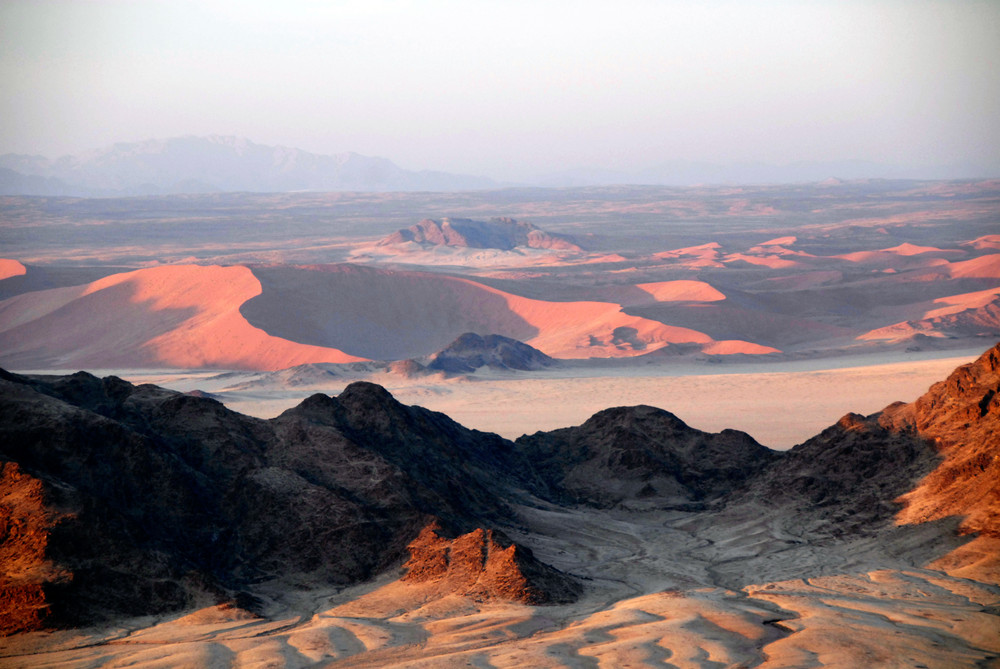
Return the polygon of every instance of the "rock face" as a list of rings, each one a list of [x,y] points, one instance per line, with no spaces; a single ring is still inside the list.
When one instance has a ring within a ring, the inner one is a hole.
[[[569,237],[545,232],[528,223],[508,218],[495,218],[485,222],[458,218],[445,218],[440,221],[426,218],[413,226],[398,231],[379,241],[377,245],[382,246],[412,242],[424,245],[509,250],[519,247],[579,251],[580,247]]]
[[[797,516],[828,525],[837,534],[872,531],[891,520],[900,508],[896,498],[911,489],[919,479],[932,471],[940,459],[928,441],[917,433],[912,421],[912,405],[897,404],[871,416],[848,414],[818,435],[788,451],[771,467],[734,498],[756,498],[769,506],[782,505],[795,508]]]
[[[960,367],[911,404],[896,403],[868,417],[849,414],[817,436],[792,449],[735,498],[749,494],[770,504],[790,504],[801,510],[799,514],[828,523],[839,533],[868,532],[886,522],[914,524],[954,517],[961,518],[960,532],[1000,537],[1000,347],[1000,343],[983,354],[976,362]]]
[[[403,566],[408,571],[402,580],[413,583],[433,583],[439,585],[439,593],[447,593],[467,595],[479,600],[501,599],[531,604],[565,603],[575,600],[581,590],[579,584],[560,572],[536,560],[528,549],[515,544],[499,532],[478,528],[469,533],[450,539],[443,536],[440,526],[434,523],[424,528],[415,540],[409,544],[410,558]]]
[[[916,401],[913,408],[916,428],[922,436],[932,441],[938,456],[942,461],[915,489],[901,498],[906,506],[899,516],[900,522],[915,523],[957,515],[965,516],[960,530],[1000,538],[1000,343],[986,352],[976,361],[958,368],[947,379],[932,386],[928,392]]]
[[[537,370],[555,365],[557,361],[532,347],[514,339],[495,334],[483,336],[473,333],[465,333],[459,337],[450,345],[435,355],[428,365],[429,369],[455,373],[470,373],[485,366],[495,369],[518,370]]]
[[[540,471],[543,479],[550,482],[552,494],[566,501],[604,506],[640,501],[671,506],[697,505],[721,496],[746,482],[779,457],[745,433],[733,430],[712,434],[691,428],[672,414],[652,406],[610,408],[596,414],[582,425],[518,438],[517,444]]]

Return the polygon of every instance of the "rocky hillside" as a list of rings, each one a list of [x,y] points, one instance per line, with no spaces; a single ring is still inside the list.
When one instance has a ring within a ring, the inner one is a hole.
[[[516,443],[551,486],[551,494],[565,501],[612,507],[617,504],[691,507],[721,496],[739,487],[780,457],[745,433],[733,430],[712,434],[691,428],[671,413],[653,407],[640,406],[608,409],[596,414],[580,426],[520,437]]]
[[[496,218],[486,221],[457,218],[445,218],[441,220],[425,219],[414,225],[379,240],[378,245],[382,246],[412,242],[423,245],[509,250],[520,247],[579,251],[580,247],[569,237],[543,231],[529,223],[508,218]]]
[[[66,377],[22,377],[5,373],[0,380],[0,461],[2,467],[0,555],[8,556],[0,573],[0,608],[18,612],[4,617],[4,633],[46,625],[77,625],[120,613],[134,615],[181,608],[205,600],[243,597],[252,584],[271,580],[349,583],[364,579],[404,559],[407,545],[432,518],[451,531],[464,532],[511,517],[505,505],[507,485],[531,485],[520,473],[531,471],[511,445],[497,436],[466,430],[441,414],[400,405],[378,386],[355,383],[338,398],[315,395],[270,422],[232,413],[217,401],[80,373]]]
[[[869,417],[852,414],[787,453],[771,452],[742,432],[703,433],[669,413],[649,406],[602,410],[581,426],[521,437],[516,443],[460,426],[443,414],[401,404],[379,385],[355,382],[336,398],[316,394],[271,421],[233,413],[215,400],[88,374],[29,377],[0,373],[0,633],[85,624],[116,616],[146,614],[227,600],[252,609],[261,585],[353,584],[406,562],[407,582],[425,584],[432,592],[538,603],[568,601],[581,589],[573,578],[544,565],[498,530],[507,527],[516,536],[532,536],[530,507],[566,506],[686,512],[687,527],[712,526],[717,513],[752,519],[770,513],[798,537],[801,527],[822,528],[822,536],[876,536],[894,523],[918,523],[960,516],[962,532],[997,537],[1000,487],[1000,344],[910,404],[895,404]],[[930,526],[929,532],[950,533],[953,523]]]
[[[900,515],[901,522],[914,523],[954,516],[964,516],[961,528],[964,532],[1000,537],[1000,343],[974,362],[959,368],[945,380],[935,385],[913,405],[915,425],[920,434],[932,441],[940,463],[915,489],[902,497],[906,507]]]

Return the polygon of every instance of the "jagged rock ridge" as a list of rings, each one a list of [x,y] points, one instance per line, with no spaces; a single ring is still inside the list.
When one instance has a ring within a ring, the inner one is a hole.
[[[441,220],[425,219],[408,228],[400,230],[380,240],[377,245],[382,246],[411,242],[431,246],[448,246],[452,247],[512,250],[518,247],[579,251],[580,247],[569,237],[543,231],[529,223],[508,218],[494,218],[484,222],[461,218],[445,218]]]
[[[400,564],[409,549],[408,581],[478,598],[502,597],[537,603],[570,599],[578,585],[508,542],[496,527],[524,527],[515,505],[536,503],[682,510],[711,524],[719,514],[775,513],[788,528],[821,527],[823,536],[876,536],[896,522],[915,523],[961,515],[963,531],[997,537],[1000,442],[1000,348],[999,344],[974,363],[960,368],[912,404],[894,404],[868,418],[852,414],[786,454],[772,452],[736,430],[712,435],[692,429],[670,413],[650,407],[623,407],[601,411],[581,426],[523,437],[516,443],[465,428],[438,413],[397,403],[385,389],[370,383],[353,383],[337,398],[316,394],[272,421],[237,415],[214,400],[82,373],[64,377],[26,377],[0,372],[0,606],[3,633],[95,622],[104,616],[148,614],[229,599],[252,605],[256,583],[352,583]]]
[[[691,506],[724,495],[753,477],[779,456],[742,432],[730,429],[714,435],[691,428],[671,413],[652,406],[607,409],[596,414],[580,426],[522,436],[516,442],[552,486],[552,493],[566,501],[604,506],[625,503],[664,506]]]
[[[20,615],[4,620],[4,632],[46,625],[74,625],[95,621],[106,615],[136,615],[182,608],[203,601],[236,597],[256,583],[275,579],[351,583],[371,576],[403,559],[406,545],[433,516],[451,531],[468,531],[509,517],[504,491],[508,485],[533,485],[517,473],[530,470],[509,443],[496,436],[467,430],[441,414],[399,404],[380,387],[362,383],[351,385],[337,398],[316,395],[269,422],[234,413],[213,400],[81,373],[66,377],[24,377],[3,373],[0,383],[0,462],[3,466],[1,553],[14,552],[22,559],[3,562],[0,585],[6,607],[15,606]]]
[[[581,590],[579,584],[556,570],[535,560],[530,550],[516,544],[500,532],[478,528],[466,534],[450,539],[443,536],[439,524],[431,523],[408,546],[411,557],[404,565],[406,573],[402,580],[413,583],[433,583],[438,585],[439,593],[460,594],[479,599],[502,599],[531,604],[543,604],[573,601]]]

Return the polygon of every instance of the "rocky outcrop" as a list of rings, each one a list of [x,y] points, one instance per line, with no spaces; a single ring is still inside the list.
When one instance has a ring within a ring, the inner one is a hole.
[[[47,557],[47,550],[53,528],[63,516],[46,497],[43,482],[23,472],[16,463],[7,462],[0,465],[0,564],[4,565],[0,579],[0,631],[0,635],[37,629],[46,623],[49,612],[42,583],[62,583],[69,575],[55,567]]]
[[[423,529],[416,539],[409,544],[410,558],[404,565],[406,573],[402,580],[412,583],[431,583],[437,585],[439,594],[457,594],[470,596],[479,601],[498,599],[533,604],[563,603],[575,600],[581,590],[579,584],[562,573],[536,560],[529,549],[516,544],[497,531],[478,528],[466,534],[453,538],[446,538],[437,523],[432,523]]]
[[[517,443],[550,486],[550,494],[565,501],[611,507],[621,503],[692,508],[730,492],[752,478],[779,457],[743,432],[728,430],[714,434],[691,428],[671,413],[653,407],[640,406],[614,408],[597,413],[582,425],[518,438]]]
[[[906,506],[897,519],[904,523],[924,522],[951,516],[963,516],[961,531],[968,533],[979,533],[987,536],[1000,537],[1000,343],[973,362],[958,368],[945,380],[934,385],[913,404],[915,426],[922,436],[931,441],[941,462],[916,488],[900,499]]]
[[[495,218],[485,222],[459,218],[445,218],[440,221],[425,219],[408,228],[400,230],[380,240],[377,245],[383,246],[413,242],[424,245],[509,250],[519,247],[576,251],[581,250],[570,237],[544,232],[529,223],[508,218]]]
[[[770,507],[785,506],[794,510],[795,524],[804,525],[807,518],[828,528],[833,534],[866,533],[876,530],[893,518],[901,506],[895,500],[935,467],[939,460],[930,444],[916,432],[912,422],[912,406],[897,404],[871,416],[848,414],[818,435],[786,452],[745,490],[733,496],[734,501],[756,500]]]
[[[465,333],[443,350],[434,355],[428,366],[429,369],[459,374],[464,373],[471,373],[484,366],[492,369],[525,371],[543,369],[557,364],[553,358],[530,346],[514,339],[495,334],[483,336],[473,333]]]
[[[1000,387],[1000,343],[982,355],[976,362],[958,368],[945,380],[934,385],[912,404],[897,403],[867,417],[849,413],[817,436],[792,449],[735,498],[746,500],[748,496],[769,504],[794,506],[798,517],[819,520],[835,534],[876,531],[883,523],[916,524],[953,517],[961,519],[960,531],[1000,537]]]
[[[0,608],[17,609],[19,616],[3,619],[4,633],[46,625],[87,625],[108,616],[146,614],[182,608],[200,602],[239,597],[263,581],[345,584],[360,581],[403,560],[406,546],[433,515],[450,531],[464,531],[509,517],[507,484],[525,487],[517,472],[529,470],[502,438],[465,429],[443,415],[399,404],[380,387],[369,384],[350,385],[338,399],[316,395],[270,422],[236,414],[213,400],[81,373],[66,377],[24,377],[3,373],[0,379],[1,555],[18,557],[0,562]]]

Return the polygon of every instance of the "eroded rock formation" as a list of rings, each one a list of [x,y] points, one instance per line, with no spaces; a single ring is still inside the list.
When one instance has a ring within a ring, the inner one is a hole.
[[[433,583],[439,585],[439,592],[466,595],[479,600],[501,599],[531,604],[543,604],[573,601],[580,592],[580,585],[560,572],[536,560],[530,550],[511,541],[500,532],[478,528],[466,534],[450,539],[443,535],[440,525],[435,522],[425,527],[409,545],[410,558],[404,565],[406,573],[402,580],[413,583]]]
[[[520,247],[579,251],[580,247],[569,237],[545,232],[529,223],[508,218],[496,218],[486,221],[457,218],[445,218],[441,220],[425,219],[414,225],[383,238],[378,244],[382,246],[412,242],[434,246],[443,246],[508,250]]]

